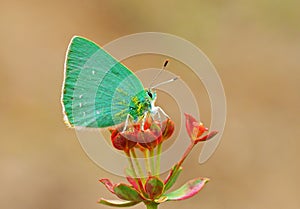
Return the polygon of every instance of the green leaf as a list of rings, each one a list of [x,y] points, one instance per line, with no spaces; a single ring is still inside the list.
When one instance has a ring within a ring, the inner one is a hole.
[[[127,207],[135,205],[139,203],[139,202],[128,201],[118,200],[107,200],[103,198],[102,197],[98,203],[103,204],[108,206],[121,207]]]
[[[145,189],[147,194],[149,195],[150,199],[154,199],[162,194],[164,187],[164,183],[158,178],[154,176],[149,176],[145,184]]]
[[[205,183],[209,181],[209,179],[207,178],[198,178],[189,181],[181,187],[178,189],[170,193],[162,195],[166,197],[168,201],[177,200],[184,200],[194,196],[195,195],[204,187]]]
[[[179,167],[179,169],[177,164],[173,166],[169,174],[169,175],[165,181],[165,186],[164,190],[166,191],[170,189],[174,184],[179,176],[182,170],[182,167]]]
[[[138,202],[142,201],[142,197],[140,195],[137,190],[136,190],[132,187],[128,185],[121,183],[119,184],[118,184],[114,187],[114,191],[117,196],[122,199],[125,200],[131,201]]]

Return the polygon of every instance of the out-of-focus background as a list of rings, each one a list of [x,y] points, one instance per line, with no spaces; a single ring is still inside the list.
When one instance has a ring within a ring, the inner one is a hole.
[[[184,171],[177,186],[191,178],[199,176],[209,177],[211,180],[199,194],[190,200],[163,204],[161,208],[250,209],[281,208],[296,209],[300,208],[299,192],[300,180],[299,153],[300,95],[299,91],[300,71],[300,12],[300,2],[295,0],[279,1],[264,0],[228,1],[115,1],[97,0],[77,1],[30,1],[0,0],[0,36],[1,40],[0,53],[0,122],[1,130],[0,153],[0,208],[17,209],[85,209],[107,208],[95,202],[101,197],[113,198],[97,180],[106,176],[116,182],[124,180],[101,169],[89,159],[81,148],[74,130],[66,128],[62,120],[60,93],[63,76],[63,65],[66,48],[73,35],[82,35],[102,45],[119,37],[133,33],[149,31],[170,33],[185,38],[203,50],[215,65],[223,82],[227,99],[228,111],[226,127],[221,143],[214,155],[203,165],[198,165],[198,156],[199,150],[195,150],[186,163]],[[128,60],[130,68],[161,66],[161,59],[145,60],[136,62]],[[209,123],[209,105],[203,105],[201,112],[205,123]],[[144,208],[142,204],[134,208]]]

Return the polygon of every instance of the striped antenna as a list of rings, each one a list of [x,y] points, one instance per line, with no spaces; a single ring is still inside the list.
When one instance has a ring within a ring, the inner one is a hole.
[[[159,73],[156,74],[156,75],[152,80],[150,84],[149,89],[155,88],[153,87],[152,86],[154,82],[165,69],[169,62],[169,61],[170,60],[166,59],[162,68],[159,72]]]

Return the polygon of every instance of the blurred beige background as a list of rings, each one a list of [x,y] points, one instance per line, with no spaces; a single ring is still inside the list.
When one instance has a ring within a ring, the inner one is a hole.
[[[299,188],[300,184],[299,149],[300,95],[299,91],[300,71],[300,23],[299,2],[295,0],[279,1],[263,0],[233,1],[115,1],[97,0],[77,1],[32,1],[0,0],[0,36],[1,40],[0,53],[0,124],[1,128],[0,155],[0,208],[15,209],[91,209],[106,208],[96,203],[100,196],[108,198],[112,197],[97,180],[106,176],[116,182],[124,180],[106,172],[93,163],[82,150],[73,130],[66,128],[62,120],[60,93],[63,76],[63,65],[66,48],[71,38],[75,34],[85,36],[102,45],[121,36],[139,32],[152,31],[171,33],[187,39],[203,50],[215,65],[223,82],[227,98],[228,112],[226,128],[221,142],[216,152],[208,162],[203,165],[198,165],[198,156],[199,150],[195,150],[186,163],[184,171],[177,186],[193,177],[202,176],[211,178],[205,189],[192,199],[180,202],[162,204],[161,208],[250,209],[283,209],[300,209]],[[209,123],[209,105],[203,105],[204,122]],[[146,59],[135,65],[128,65],[134,69],[138,66],[148,66],[150,61]],[[161,59],[151,66],[161,66]],[[144,208],[142,204],[134,208]]]

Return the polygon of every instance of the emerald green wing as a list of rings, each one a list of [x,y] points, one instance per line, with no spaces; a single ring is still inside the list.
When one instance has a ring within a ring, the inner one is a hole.
[[[72,127],[76,126],[85,127],[108,127],[125,121],[129,111],[129,105],[132,97],[145,90],[142,84],[135,74],[115,59],[109,54],[93,42],[81,37],[74,36],[71,41],[67,52],[65,64],[65,76],[62,94],[62,103],[65,116],[65,122]]]

